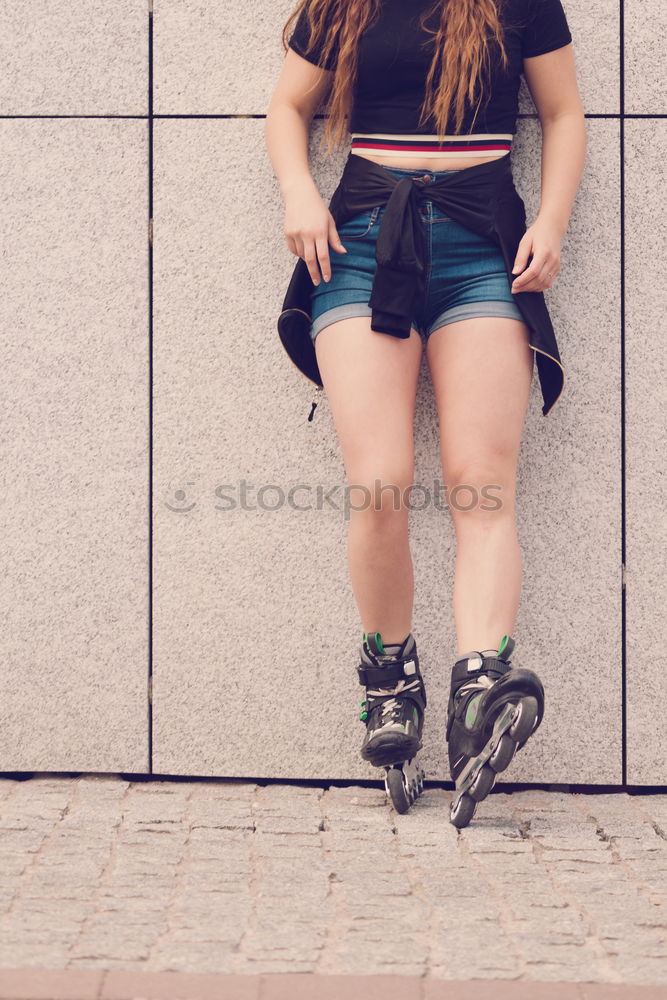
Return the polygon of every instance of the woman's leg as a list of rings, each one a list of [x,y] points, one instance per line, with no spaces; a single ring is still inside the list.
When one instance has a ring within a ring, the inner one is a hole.
[[[380,631],[384,643],[401,643],[412,629],[413,571],[408,535],[408,509],[403,505],[404,491],[412,484],[414,471],[413,421],[416,392],[422,354],[422,340],[414,328],[406,340],[371,330],[369,316],[359,316],[337,321],[321,329],[315,339],[316,357],[341,447],[349,487],[361,486],[367,489],[350,489],[351,510],[347,546],[351,583],[365,632]],[[374,484],[377,478],[384,489],[378,493]]]
[[[522,558],[516,530],[515,492],[517,458],[530,391],[534,352],[529,347],[527,324],[512,318],[480,317],[454,322],[434,330],[427,341],[426,353],[435,393],[441,436],[441,460],[457,541],[453,605],[459,654],[475,649],[497,648],[502,635],[513,631],[521,592]],[[451,493],[456,484],[465,484],[477,492],[461,489]],[[485,485],[494,487],[485,499],[481,491]]]

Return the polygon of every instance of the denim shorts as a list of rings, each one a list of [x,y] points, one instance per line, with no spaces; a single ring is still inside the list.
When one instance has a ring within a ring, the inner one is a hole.
[[[425,234],[426,258],[425,287],[416,304],[412,324],[425,340],[436,328],[461,319],[489,316],[524,319],[513,299],[502,253],[497,243],[473,232],[449,217],[429,200],[420,203],[420,214]],[[328,283],[320,276],[320,283],[311,287],[311,335],[313,340],[324,327],[342,319],[358,316],[371,316],[372,311],[368,304],[376,267],[375,244],[383,211],[384,204],[354,216],[337,228],[347,254],[339,253],[329,247],[331,278]],[[422,178],[425,186],[451,170],[385,168],[398,178],[408,175]]]

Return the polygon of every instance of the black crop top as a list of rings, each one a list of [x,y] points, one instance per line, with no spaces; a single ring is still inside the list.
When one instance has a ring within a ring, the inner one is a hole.
[[[448,150],[435,142],[437,129],[432,115],[418,128],[419,111],[424,98],[426,79],[433,47],[419,48],[429,36],[418,31],[420,13],[431,6],[432,0],[382,0],[380,18],[360,38],[357,77],[349,126],[353,148],[361,143],[360,136],[376,137],[362,143],[364,150],[371,148],[385,152],[393,149]],[[455,149],[469,151],[474,146],[482,153],[508,148],[515,130],[520,82],[524,58],[540,55],[569,44],[572,38],[561,0],[505,0],[499,6],[499,17],[504,29],[504,40],[509,62],[505,72],[497,59],[497,46],[492,46],[491,95],[485,109],[483,100],[475,122],[474,139],[455,143]],[[326,64],[321,58],[321,47],[306,56],[305,51],[309,36],[305,7],[287,44],[310,62],[329,70],[336,68],[337,46]],[[474,104],[467,107],[460,136],[468,134],[474,116]],[[399,137],[414,135],[429,137],[422,143],[409,143]],[[437,9],[427,22],[433,30],[437,26],[439,13]],[[450,119],[446,134],[448,138],[455,138],[453,124]]]

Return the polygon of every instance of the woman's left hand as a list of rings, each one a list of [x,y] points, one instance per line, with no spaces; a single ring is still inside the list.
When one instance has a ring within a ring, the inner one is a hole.
[[[560,252],[561,234],[553,223],[537,219],[525,232],[519,244],[512,273],[518,275],[512,283],[511,289],[512,293],[531,291],[542,291],[551,287],[560,269]],[[532,253],[530,265],[526,268],[527,260]]]

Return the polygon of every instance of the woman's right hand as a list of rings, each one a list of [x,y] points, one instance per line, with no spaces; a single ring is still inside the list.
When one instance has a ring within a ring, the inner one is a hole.
[[[329,255],[329,245],[339,253],[347,253],[340,240],[332,215],[314,184],[312,188],[302,187],[298,193],[290,196],[285,201],[285,210],[284,233],[290,251],[305,260],[313,284],[318,285],[320,281],[320,268],[325,282],[331,279],[331,269]]]

